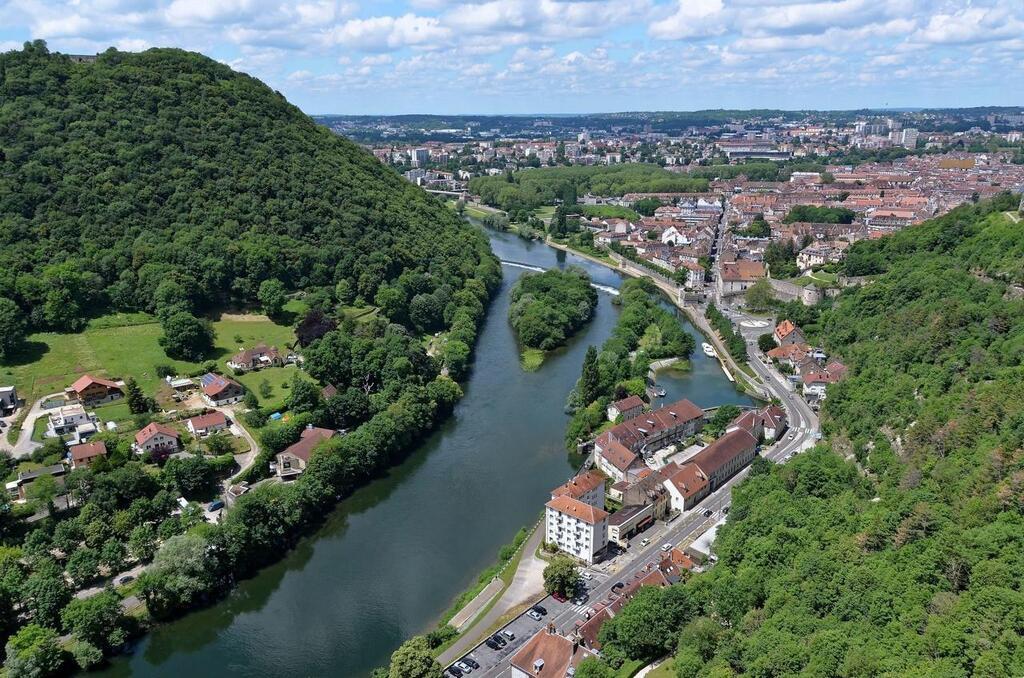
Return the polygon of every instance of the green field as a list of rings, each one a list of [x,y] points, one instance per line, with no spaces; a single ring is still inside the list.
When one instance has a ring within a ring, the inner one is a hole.
[[[546,356],[545,351],[535,348],[529,348],[527,347],[522,349],[520,359],[521,366],[524,371],[532,372],[540,368],[544,361]]]
[[[258,397],[261,407],[281,411],[284,407],[284,402],[290,390],[289,386],[293,378],[297,374],[302,378],[310,379],[305,373],[294,366],[268,368],[258,371],[250,372],[233,377]],[[270,396],[265,397],[261,394],[260,384],[265,381],[271,386]]]
[[[74,334],[38,333],[30,335],[22,353],[0,363],[0,383],[14,384],[23,398],[30,401],[50,393],[60,392],[82,374],[121,378],[134,377],[148,394],[152,394],[161,383],[153,368],[159,364],[173,365],[181,374],[199,369],[199,364],[169,359],[157,342],[163,331],[155,319],[144,314],[117,314],[94,319],[83,332]],[[294,333],[291,327],[276,324],[263,315],[226,315],[213,323],[216,332],[215,349],[210,358],[222,363],[242,346],[247,347],[259,342],[280,346],[294,341]]]
[[[554,217],[556,207],[552,206],[543,206],[538,208],[534,212],[534,216],[543,221],[548,222]]]

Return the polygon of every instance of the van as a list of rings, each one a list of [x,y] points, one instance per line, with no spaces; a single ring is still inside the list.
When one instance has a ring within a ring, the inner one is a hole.
[[[593,575],[588,571],[585,570],[581,572],[581,577],[586,580],[588,580],[588,581],[593,579]]]

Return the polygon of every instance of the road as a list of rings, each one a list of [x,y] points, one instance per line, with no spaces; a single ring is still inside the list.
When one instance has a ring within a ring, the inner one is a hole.
[[[27,457],[36,449],[43,445],[30,439],[37,419],[48,415],[48,411],[42,408],[42,403],[55,399],[63,399],[62,393],[48,395],[34,402],[31,406],[22,425],[18,439],[13,446],[7,443],[6,436],[6,427],[0,439],[0,451],[7,451],[16,459]],[[16,417],[12,415],[6,419],[7,425],[12,425]]]
[[[661,544],[669,543],[677,545],[692,542],[724,517],[724,509],[730,505],[732,488],[744,479],[749,472],[749,466],[735,475],[693,509],[684,513],[669,524],[659,522],[643,534],[651,543],[645,547],[631,547],[612,561],[587,569],[594,576],[590,583],[589,600],[581,605],[559,603],[549,596],[539,603],[550,613],[540,622],[521,615],[504,627],[516,637],[497,652],[480,643],[469,652],[482,667],[472,675],[484,677],[510,676],[508,660],[530,637],[549,623],[554,623],[557,630],[564,634],[572,632],[577,621],[585,620],[585,611],[599,601],[607,599],[615,582],[628,582],[642,575],[649,564],[657,564],[663,555]],[[818,421],[812,410],[797,396],[788,391],[779,379],[772,374],[762,374],[781,395],[780,399],[790,416],[790,428],[778,442],[762,451],[764,458],[779,463],[815,444]],[[703,516],[706,510],[713,511],[710,517]]]

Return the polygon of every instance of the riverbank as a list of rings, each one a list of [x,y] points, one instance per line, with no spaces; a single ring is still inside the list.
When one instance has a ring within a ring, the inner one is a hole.
[[[633,277],[651,279],[674,306],[685,314],[691,323],[715,348],[727,376],[751,396],[764,401],[772,400],[765,386],[759,383],[755,377],[749,377],[750,368],[744,369],[728,351],[721,337],[695,308],[684,303],[679,298],[679,288],[669,283],[652,273],[624,259],[605,261],[580,252],[568,246],[556,242],[548,238],[544,244],[562,251],[568,252],[615,271]]]

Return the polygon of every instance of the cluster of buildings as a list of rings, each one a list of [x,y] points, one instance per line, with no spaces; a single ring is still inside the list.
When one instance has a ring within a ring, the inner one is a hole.
[[[825,398],[828,385],[842,380],[848,374],[848,368],[841,362],[834,359],[830,360],[822,349],[810,345],[801,329],[790,320],[785,319],[776,326],[773,335],[777,346],[765,354],[789,375],[788,379],[793,386],[800,389],[803,396],[816,409]]]
[[[713,442],[698,449],[683,461],[664,463],[659,451],[694,438],[704,427],[705,412],[687,399],[649,411],[638,397],[633,396],[608,405],[608,417],[618,424],[593,439],[593,468],[576,476],[553,490],[545,508],[546,541],[582,562],[592,564],[600,559],[610,543],[625,547],[630,538],[666,516],[691,510],[726,481],[752,461],[762,440],[776,440],[787,427],[785,411],[774,405],[744,412],[730,424],[723,435]],[[617,511],[608,512],[606,498],[621,506]]]

